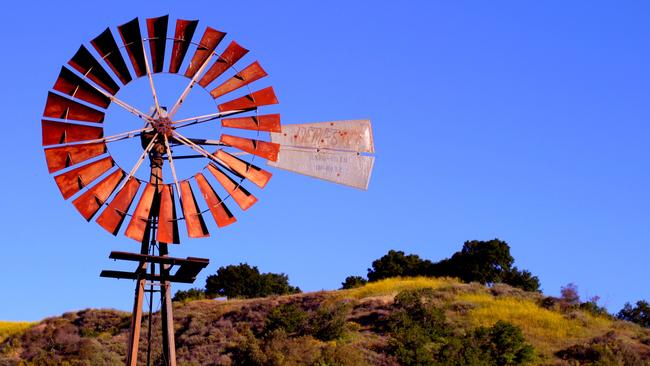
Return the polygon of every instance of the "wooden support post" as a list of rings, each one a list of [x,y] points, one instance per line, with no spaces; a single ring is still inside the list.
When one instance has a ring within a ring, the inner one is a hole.
[[[147,262],[141,260],[138,267],[138,279],[136,280],[136,284],[133,309],[131,321],[130,334],[127,352],[126,365],[129,366],[136,366],[138,361],[138,352],[141,327],[143,299],[146,281],[145,276],[147,268]],[[141,245],[141,254],[148,254],[149,240],[150,231],[148,228],[145,233],[143,241]]]
[[[161,302],[162,335],[163,347],[163,354],[167,362],[166,366],[176,366],[175,341],[172,303],[171,292],[171,283],[165,279],[169,276],[169,270],[171,266],[166,264],[161,263],[160,266],[161,279],[162,279],[160,288]],[[159,256],[168,256],[168,248],[166,243],[159,243]]]

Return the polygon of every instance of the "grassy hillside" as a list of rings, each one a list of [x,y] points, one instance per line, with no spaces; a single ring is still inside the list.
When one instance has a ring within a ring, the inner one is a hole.
[[[501,319],[520,328],[527,342],[535,348],[531,364],[548,365],[593,364],[588,360],[596,360],[603,365],[615,364],[650,365],[650,332],[631,323],[623,322],[575,308],[561,309],[545,301],[542,294],[522,291],[505,285],[496,285],[490,288],[475,284],[463,284],[451,279],[413,278],[396,278],[370,283],[360,288],[255,299],[222,301],[204,300],[175,303],[175,319],[178,365],[272,364],[283,365],[398,365],[399,356],[395,350],[395,337],[391,330],[390,322],[400,310],[394,302],[395,296],[402,291],[429,288],[426,305],[441,313],[451,332],[446,337],[461,337],[481,326],[490,327]],[[118,365],[123,363],[130,314],[111,310],[85,310],[47,319],[33,325],[0,323],[0,365]],[[154,332],[152,351],[156,364],[160,364],[160,333]],[[425,347],[426,352],[436,353],[442,344],[431,343]],[[146,350],[145,334],[148,320],[144,319],[141,350]],[[154,329],[159,329],[160,319],[156,314],[152,320]]]

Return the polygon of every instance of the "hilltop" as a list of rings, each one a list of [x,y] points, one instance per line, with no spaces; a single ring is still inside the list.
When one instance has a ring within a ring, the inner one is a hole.
[[[199,300],[174,303],[178,365],[235,365],[240,364],[315,365],[397,365],[418,345],[423,345],[426,354],[447,355],[449,364],[458,364],[458,356],[480,365],[481,355],[462,350],[470,343],[482,348],[486,343],[476,343],[477,333],[486,340],[497,321],[504,321],[520,330],[526,344],[533,346],[529,364],[548,365],[589,364],[614,365],[650,365],[650,330],[584,309],[576,308],[562,308],[539,292],[528,292],[499,283],[488,287],[475,283],[466,284],[447,278],[428,278],[418,277],[385,279],[347,290],[327,291],[241,300]],[[89,309],[64,314],[32,324],[11,325],[16,329],[0,332],[0,365],[122,365],[131,314],[122,311]],[[429,309],[434,316],[424,317],[421,323],[409,323],[404,320],[412,309]],[[155,330],[151,350],[155,364],[160,364],[160,335]],[[438,334],[417,331],[435,320]],[[148,319],[143,319],[141,350],[146,350],[146,334]],[[156,314],[151,318],[154,330],[159,328],[160,317]],[[140,352],[141,362],[145,360],[145,352]],[[523,355],[528,348],[519,348]]]

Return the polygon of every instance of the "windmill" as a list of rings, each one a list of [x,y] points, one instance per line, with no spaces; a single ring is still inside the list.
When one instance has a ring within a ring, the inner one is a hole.
[[[255,82],[268,75],[259,62],[244,62],[249,51],[235,41],[225,42],[226,33],[207,26],[201,36],[194,38],[199,25],[197,20],[177,19],[173,33],[168,33],[169,16],[146,19],[146,26],[142,29],[138,17],[117,27],[118,41],[110,27],[86,44],[82,45],[61,70],[52,89],[48,92],[42,123],[42,136],[47,166],[65,200],[69,200],[87,221],[93,220],[114,237],[121,233],[140,244],[140,252],[111,252],[108,258],[135,262],[134,271],[103,270],[101,277],[132,279],[136,284],[126,365],[137,365],[144,293],[160,292],[163,345],[163,360],[170,365],[176,365],[171,297],[171,282],[192,283],[200,271],[210,263],[208,259],[191,257],[177,258],[169,256],[169,244],[180,244],[180,227],[184,226],[188,238],[209,237],[205,218],[211,216],[219,229],[232,224],[237,220],[231,209],[235,206],[244,212],[258,201],[250,189],[263,189],[273,174],[253,163],[256,158],[265,159],[270,167],[286,170],[366,190],[374,160],[374,150],[370,120],[354,120],[282,125],[279,113],[265,113],[266,108],[279,102],[272,87],[255,88]],[[146,113],[120,97],[120,90],[137,78],[146,78],[151,92],[152,112]],[[177,113],[194,88],[209,94],[215,100],[216,110],[199,111],[191,118],[178,118]],[[156,88],[156,77],[162,73],[183,76],[189,81],[174,101],[160,101]],[[129,139],[137,140],[142,148],[130,169],[123,169],[112,156],[110,144]],[[103,128],[109,106],[116,106],[132,115],[132,121],[123,121],[123,132],[107,135]],[[187,159],[203,159],[206,165],[193,175],[182,177],[177,176],[176,165]],[[205,123],[219,124],[226,131],[217,136],[194,136],[188,134],[193,127]],[[140,179],[135,175],[148,158],[150,167],[148,179]],[[191,156],[173,153],[179,147],[191,150]],[[168,164],[172,177],[163,177],[163,164]]]

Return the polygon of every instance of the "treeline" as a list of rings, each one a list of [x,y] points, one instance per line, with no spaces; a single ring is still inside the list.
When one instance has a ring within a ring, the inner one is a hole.
[[[406,254],[402,251],[390,250],[387,254],[372,262],[371,267],[367,269],[367,277],[355,276],[348,276],[342,284],[342,289],[349,289],[361,286],[367,283],[393,277],[412,277],[416,276],[435,277],[450,277],[457,278],[466,283],[475,282],[490,286],[496,283],[504,283],[528,292],[540,291],[540,279],[527,270],[518,268],[506,242],[498,239],[487,241],[466,241],[460,251],[456,252],[450,257],[435,262],[428,259],[424,259],[415,254]],[[288,276],[283,273],[263,273],[255,266],[244,263],[220,267],[215,274],[207,277],[205,287],[178,291],[174,297],[174,301],[184,301],[219,297],[236,298],[251,298],[300,293],[300,288],[290,285]],[[581,303],[576,288],[572,283],[562,288],[562,296],[558,298],[550,296],[545,298],[547,307],[578,307],[596,314],[612,316],[603,307],[599,306],[597,296]],[[634,306],[628,303],[615,316],[620,319],[633,322],[650,329],[650,304],[644,300],[639,300]]]

